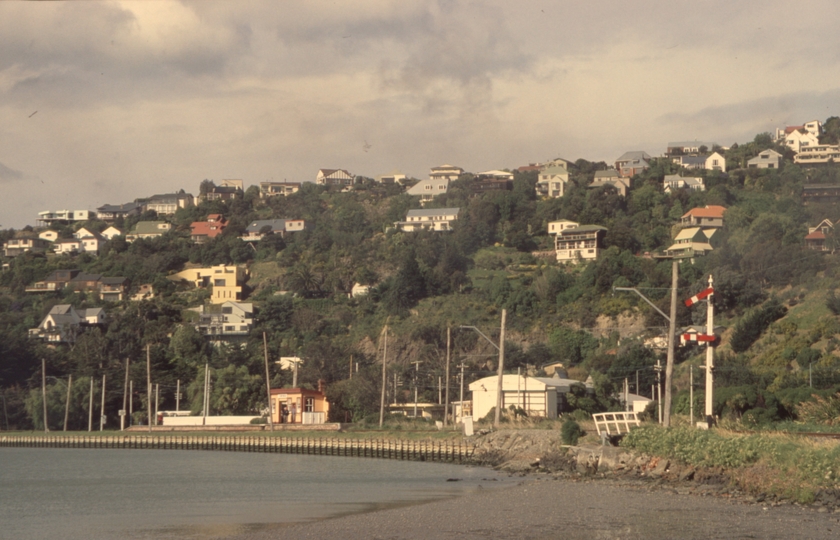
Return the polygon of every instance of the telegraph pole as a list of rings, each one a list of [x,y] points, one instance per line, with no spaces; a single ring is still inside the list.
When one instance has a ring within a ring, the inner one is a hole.
[[[380,412],[379,427],[382,428],[384,421],[384,416],[386,392],[387,376],[387,366],[386,362],[387,358],[387,323],[383,329],[384,339],[384,344],[382,362],[382,384],[381,395]]]
[[[505,335],[506,309],[502,309],[501,320],[501,328],[499,346],[499,361],[498,372],[497,395],[497,400],[494,423],[494,427],[498,429],[500,425],[501,413],[501,409],[503,405],[503,381],[504,359],[504,343]]]
[[[676,259],[672,259],[672,282],[670,304],[669,337],[665,373],[665,379],[666,383],[665,392],[664,415],[664,427],[670,427],[670,418],[672,402],[673,372],[674,367],[675,347],[676,319],[678,278],[679,270],[679,261]]]
[[[444,427],[447,426],[447,422],[449,411],[450,371],[450,359],[451,329],[448,325],[447,330],[447,346],[446,367],[446,371],[445,375],[446,379],[445,388],[445,403],[443,423]]]
[[[103,374],[102,383],[101,408],[100,406],[100,432],[104,430],[105,418],[106,420],[105,413],[105,403],[106,381],[106,376],[107,375]]]
[[[151,374],[150,363],[150,344],[147,344],[147,387],[147,416],[148,430],[150,434],[152,431],[152,421],[151,398],[151,379],[150,372]]]
[[[268,403],[268,423],[271,431],[274,431],[273,418],[273,409],[271,395],[271,384],[269,370],[269,366],[267,346],[267,339],[266,332],[263,332],[264,350],[264,356]]]
[[[89,404],[88,432],[92,432],[93,420],[93,401],[94,383],[92,375],[90,378]]]
[[[124,432],[125,426],[125,420],[127,409],[128,388],[129,384],[129,358],[126,358],[125,376],[124,389],[122,409],[120,412],[120,430]]]
[[[46,359],[42,358],[42,395],[43,413],[44,431],[49,433],[48,423],[47,406],[46,391],[46,387],[45,360]]]
[[[415,419],[417,418],[418,396],[418,378],[419,364],[423,362],[420,361],[410,362],[415,365],[414,386],[414,408],[413,415]]]
[[[72,382],[72,374],[70,374],[68,380],[68,385],[66,401],[65,410],[65,414],[63,430],[65,432],[68,430],[69,412]]]

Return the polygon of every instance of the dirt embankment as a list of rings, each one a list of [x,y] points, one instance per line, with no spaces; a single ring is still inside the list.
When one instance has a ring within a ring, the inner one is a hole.
[[[767,504],[781,504],[785,502],[777,497],[760,493],[746,493],[738,488],[726,469],[694,467],[663,458],[634,453],[620,447],[595,445],[567,446],[562,444],[559,431],[550,430],[500,430],[477,436],[474,459],[477,463],[515,474],[546,473],[569,478],[610,478],[634,484],[646,485],[653,489],[667,488],[679,493],[742,499],[748,502],[763,502]],[[823,490],[817,496],[814,505],[822,511],[840,512],[840,490]]]

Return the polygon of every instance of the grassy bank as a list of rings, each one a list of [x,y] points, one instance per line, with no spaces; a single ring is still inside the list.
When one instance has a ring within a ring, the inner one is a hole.
[[[804,503],[811,503],[819,491],[825,489],[840,489],[840,444],[836,441],[816,441],[802,437],[783,434],[740,434],[723,430],[706,431],[683,427],[667,430],[657,426],[647,425],[633,431],[623,439],[622,446],[647,454],[670,458],[695,467],[720,467],[727,470],[732,481],[747,492],[764,493]]]

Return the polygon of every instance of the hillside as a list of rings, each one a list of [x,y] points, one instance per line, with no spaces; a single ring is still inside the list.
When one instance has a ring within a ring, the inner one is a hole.
[[[724,228],[714,235],[714,250],[680,264],[679,298],[686,298],[706,287],[709,274],[714,275],[716,322],[726,328],[717,351],[717,413],[739,417],[748,412],[758,420],[795,418],[795,403],[809,396],[808,383],[828,394],[840,388],[839,307],[831,301],[840,285],[835,254],[805,248],[808,226],[840,218],[837,204],[802,204],[803,185],[840,183],[840,165],[806,168],[791,162],[789,150],[774,145],[766,133],[725,152],[729,171],[685,170],[665,158],[652,159],[650,168],[633,176],[626,198],[611,186],[590,188],[594,175],[608,165],[578,160],[569,166],[571,181],[563,198],[541,199],[535,194],[536,172],[515,173],[510,191],[475,193],[473,175],[464,174],[425,208],[461,208],[450,232],[401,232],[393,226],[421,204],[400,187],[362,179],[349,191],[306,183],[296,194],[262,199],[254,186],[232,202],[212,201],[176,212],[171,233],[129,243],[117,236],[98,256],[25,254],[9,260],[0,278],[0,379],[9,427],[40,428],[41,358],[47,362],[50,423],[62,422],[67,377],[72,374],[70,429],[86,427],[89,379],[109,381],[106,410],[122,409],[125,359],[129,359],[137,411],[144,397],[146,346],[150,350],[153,379],[161,387],[161,409],[174,409],[177,380],[186,392],[180,404],[200,410],[205,361],[213,371],[211,410],[216,414],[245,414],[261,410],[265,401],[263,332],[270,358],[295,355],[304,358],[298,381],[313,388],[323,379],[337,418],[359,420],[378,410],[383,327],[388,324],[389,400],[406,401],[416,381],[422,400],[437,401],[445,369],[447,326],[452,328],[452,366],[464,362],[467,384],[495,370],[495,350],[475,332],[458,328],[472,325],[497,340],[501,309],[507,309],[506,368],[537,370],[552,361],[563,361],[571,377],[595,379],[597,394],[570,405],[588,412],[614,407],[613,393],[627,377],[647,395],[655,381],[654,364],[665,352],[644,347],[641,341],[664,333],[664,320],[634,294],[613,292],[613,287],[636,287],[666,311],[671,264],[645,255],[670,247],[680,219],[688,210],[717,204],[726,208]],[[248,267],[247,298],[256,308],[255,326],[245,340],[214,345],[187,323],[210,294],[166,278],[186,267],[226,264]],[[143,284],[154,285],[155,299],[108,303],[79,292],[26,293],[24,289],[60,268],[127,278],[133,293]],[[49,346],[26,335],[57,304],[105,308],[109,323],[81,334],[72,345]],[[605,227],[604,250],[594,262],[558,265],[547,223],[562,219]],[[252,247],[238,238],[252,220],[273,218],[305,219],[307,229],[284,236],[268,235]],[[677,351],[675,411],[687,412],[688,367],[702,364],[702,348],[687,345]],[[221,213],[229,224],[220,236],[197,246],[190,239],[190,223]],[[744,169],[747,160],[772,147],[787,157],[780,169]],[[663,177],[680,173],[703,178],[705,191],[681,189],[663,192]],[[678,325],[703,324],[706,311],[679,306]],[[291,374],[272,365],[272,387],[291,384]],[[141,220],[157,220],[153,212],[115,223],[125,231]],[[366,296],[349,297],[355,283],[372,287]],[[108,224],[93,220],[77,225],[101,232]],[[452,399],[457,399],[457,379],[452,368]],[[57,230],[63,238],[73,233],[68,225]],[[695,410],[702,410],[702,392],[697,392]],[[17,233],[9,229],[1,233],[4,242]]]

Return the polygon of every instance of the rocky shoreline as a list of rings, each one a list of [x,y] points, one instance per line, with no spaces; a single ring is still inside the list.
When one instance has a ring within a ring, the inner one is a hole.
[[[772,506],[791,504],[798,506],[809,506],[819,512],[840,513],[840,490],[821,490],[811,505],[800,505],[771,494],[747,492],[737,487],[729,472],[722,468],[694,467],[660,457],[637,454],[620,447],[588,444],[577,446],[569,446],[561,444],[559,432],[551,430],[499,430],[481,434],[475,438],[476,448],[472,458],[475,463],[517,475],[548,475],[569,480],[609,479],[623,486],[655,490],[664,490],[683,495],[710,496]]]

